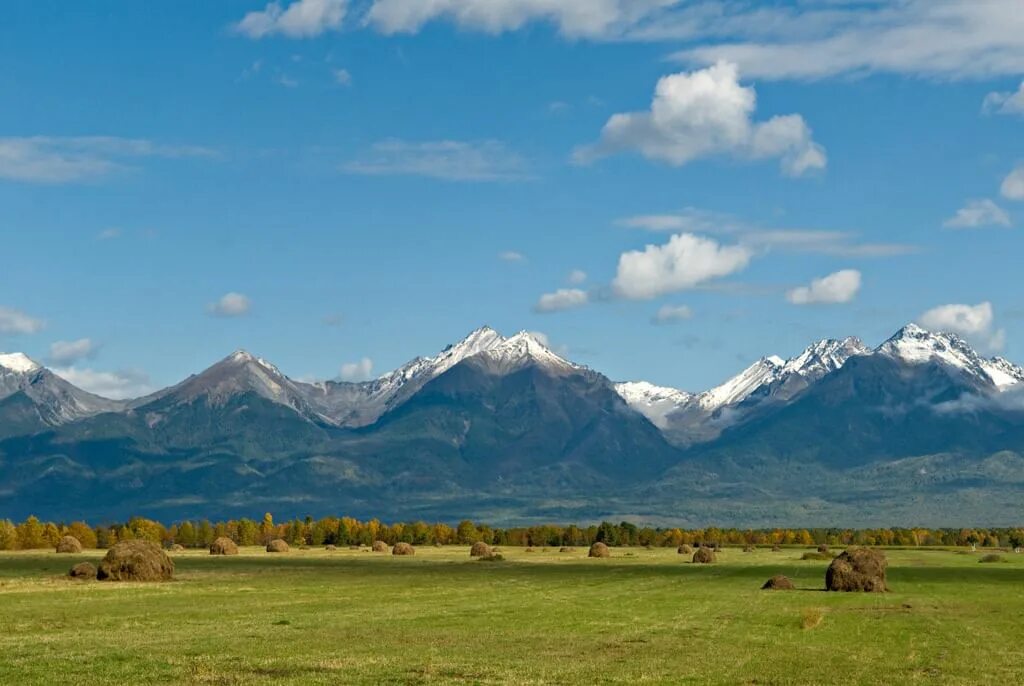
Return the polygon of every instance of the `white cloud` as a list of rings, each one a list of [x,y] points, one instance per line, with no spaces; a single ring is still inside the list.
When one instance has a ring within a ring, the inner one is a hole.
[[[236,317],[248,314],[251,308],[251,302],[249,298],[241,293],[229,292],[221,297],[215,302],[208,305],[207,310],[210,315],[221,317]]]
[[[108,240],[112,240],[118,238],[122,235],[121,229],[114,227],[108,228],[101,231],[97,234],[97,239],[105,241]]]
[[[574,160],[583,164],[620,152],[637,151],[646,158],[678,166],[709,156],[724,155],[745,159],[778,158],[784,173],[795,176],[826,168],[827,160],[824,148],[814,141],[810,129],[799,114],[776,116],[764,122],[755,122],[752,118],[756,109],[755,89],[739,84],[739,71],[733,63],[720,62],[704,69],[665,76],[658,81],[650,109],[646,111],[614,114],[605,125],[598,142],[575,149]]]
[[[339,85],[347,87],[352,85],[352,76],[348,69],[340,68],[332,70],[335,82]]]
[[[693,315],[692,309],[688,306],[684,305],[672,305],[666,304],[659,308],[653,319],[654,323],[659,324],[666,324],[690,319]]]
[[[574,269],[568,274],[567,279],[568,282],[573,285],[579,285],[587,281],[588,276],[585,271],[578,269]]]
[[[18,138],[14,137],[0,138],[0,179],[34,183],[64,183],[93,180],[99,177],[124,168],[125,159],[155,157],[167,158],[208,157],[215,155],[214,151],[198,146],[166,145],[143,139],[130,139],[100,136],[86,137],[58,137],[36,136]]]
[[[16,309],[0,306],[0,334],[6,335],[33,334],[42,330],[45,326],[45,322]]]
[[[787,300],[796,305],[815,304],[834,304],[847,303],[853,300],[861,288],[862,276],[859,271],[851,269],[837,271],[824,277],[812,280],[810,286],[803,286],[790,290],[787,294]]]
[[[373,367],[373,362],[369,357],[364,357],[358,361],[342,364],[340,371],[340,379],[347,381],[364,381],[371,378]]]
[[[797,8],[780,4],[767,8],[759,3],[714,3],[720,12],[708,11],[705,19],[692,15],[690,24],[676,21],[673,25],[696,36],[722,35],[726,42],[689,48],[675,55],[687,63],[710,64],[724,59],[738,64],[747,76],[767,78],[819,78],[837,75],[883,72],[960,78],[1005,75],[1019,76],[1024,70],[1024,15],[1017,0],[902,0],[883,2],[833,2],[799,3]]]
[[[520,180],[528,178],[524,160],[497,141],[468,142],[448,140],[424,142],[411,142],[392,139],[377,143],[372,146],[371,154],[365,159],[352,161],[342,166],[343,171],[364,175],[414,175],[453,181],[497,181]]]
[[[59,365],[70,365],[82,359],[91,358],[95,356],[100,347],[88,338],[82,338],[74,341],[58,341],[51,344],[50,348],[49,359]]]
[[[587,292],[580,289],[571,288],[573,289],[559,289],[552,293],[544,294],[540,297],[534,308],[537,312],[543,313],[560,311],[577,308],[586,305],[589,301],[589,296]]]
[[[123,399],[140,397],[151,393],[154,389],[150,379],[143,371],[126,370],[110,372],[76,367],[55,367],[52,371],[72,384],[89,392],[105,397],[115,399]]]
[[[988,352],[1001,350],[1005,343],[1005,330],[995,328],[994,311],[991,303],[986,301],[976,305],[950,304],[936,307],[919,316],[919,323],[926,328],[937,331],[954,333],[963,336]]]
[[[978,228],[994,226],[1010,227],[1012,223],[1009,214],[990,199],[976,199],[969,201],[951,217],[944,221],[943,226],[947,228],[961,229],[966,228]]]
[[[498,258],[502,260],[508,262],[520,262],[525,261],[525,257],[522,253],[515,251],[504,251],[498,254]]]
[[[306,38],[320,35],[326,31],[339,29],[347,13],[347,0],[295,0],[284,9],[280,2],[270,2],[263,10],[250,12],[234,26],[235,30],[253,39],[278,34],[291,38]]]
[[[749,247],[741,245],[722,246],[714,240],[686,233],[671,236],[667,244],[660,245],[647,245],[644,250],[626,252],[620,256],[616,276],[613,282],[614,291],[622,297],[630,299],[646,299],[691,288],[704,282],[740,271],[747,266],[753,254]]]
[[[1024,200],[1024,164],[1016,167],[1004,180],[1001,185],[1001,193],[1003,197],[1013,200]]]
[[[990,114],[1017,114],[1024,115],[1024,82],[1022,82],[1017,91],[1005,92],[990,92],[984,99],[982,107],[983,112]]]

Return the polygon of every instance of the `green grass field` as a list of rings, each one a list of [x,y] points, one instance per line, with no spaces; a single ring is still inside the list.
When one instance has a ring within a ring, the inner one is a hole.
[[[101,550],[71,556],[37,552],[0,553],[0,684],[86,683],[309,684],[460,683],[570,684],[614,683],[777,684],[1024,683],[1024,555],[1004,554],[1005,563],[979,564],[979,555],[936,550],[888,550],[890,594],[835,594],[822,591],[826,561],[798,561],[803,549],[744,553],[730,548],[715,565],[694,565],[671,549],[613,549],[613,559],[587,559],[585,547],[572,553],[504,548],[505,562],[471,561],[467,547],[419,548],[414,558],[355,551],[294,550],[281,556],[246,548],[238,557],[212,557],[199,550],[175,554],[176,581],[162,584],[75,582],[62,576],[75,561],[99,561]],[[791,576],[798,591],[762,592],[759,585],[776,572]]]

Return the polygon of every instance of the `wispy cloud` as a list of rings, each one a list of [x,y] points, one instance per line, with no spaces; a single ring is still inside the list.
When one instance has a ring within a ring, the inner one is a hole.
[[[374,363],[369,357],[364,357],[357,361],[343,364],[340,370],[340,378],[345,381],[364,381],[371,378]]]
[[[501,252],[498,256],[500,260],[513,263],[524,262],[526,259],[525,255],[517,251],[510,250]]]
[[[1020,115],[1024,115],[1024,82],[1022,82],[1016,91],[994,92],[989,92],[983,100],[982,111],[987,114]]]
[[[970,200],[951,217],[944,221],[943,226],[947,228],[958,229],[993,227],[1011,227],[1012,223],[1009,214],[990,199],[976,199]]]
[[[666,324],[673,323],[690,319],[693,315],[692,309],[686,305],[673,305],[667,304],[660,307],[652,319],[653,323],[658,324]]]
[[[22,311],[4,306],[0,306],[0,334],[7,335],[33,334],[38,332],[45,328],[45,322]]]
[[[811,281],[810,285],[794,288],[787,293],[787,300],[791,303],[797,305],[822,304],[841,304],[851,302],[856,296],[860,290],[862,282],[861,272],[853,269],[845,269]]]
[[[72,384],[89,392],[105,397],[115,399],[124,399],[140,397],[149,394],[155,390],[149,376],[144,372],[136,370],[99,371],[88,368],[72,367],[54,367],[52,371]]]
[[[233,27],[235,31],[253,39],[258,39],[274,35],[279,35],[291,38],[307,38],[317,36],[327,31],[339,29],[347,13],[348,5],[347,0],[294,0],[285,7],[277,1],[267,4],[263,10],[249,12]]]
[[[414,175],[452,181],[515,181],[529,178],[525,161],[517,154],[511,151],[501,142],[492,140],[472,142],[450,140],[418,142],[390,139],[376,143],[365,157],[343,164],[342,170],[352,174],[371,175]]]
[[[217,154],[212,150],[201,146],[164,144],[144,139],[133,139],[103,136],[73,137],[34,136],[0,138],[0,179],[24,182],[57,184],[73,182],[90,181],[126,167],[126,162],[133,159],[152,157],[173,159],[193,157],[212,157]]]
[[[56,341],[50,345],[49,359],[57,365],[71,365],[81,360],[95,357],[99,350],[99,345],[88,338],[83,338],[71,341]]]

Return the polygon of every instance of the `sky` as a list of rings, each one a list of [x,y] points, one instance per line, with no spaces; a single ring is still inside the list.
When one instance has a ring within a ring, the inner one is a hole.
[[[557,352],[619,380],[644,380],[694,391],[716,385],[763,355],[793,356],[815,339],[856,335],[875,346],[909,321],[962,334],[983,353],[1024,362],[1024,282],[1020,277],[1024,215],[1024,17],[1019,0],[326,0],[145,2],[35,0],[7,5],[0,24],[0,352],[23,351],[84,388],[115,397],[132,397],[176,382],[242,347],[269,360],[295,379],[369,378],[456,341],[478,326],[542,332]]]

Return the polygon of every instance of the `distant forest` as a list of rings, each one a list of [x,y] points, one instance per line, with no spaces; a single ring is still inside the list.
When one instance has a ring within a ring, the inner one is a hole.
[[[18,524],[0,519],[0,551],[53,548],[64,535],[74,536],[87,548],[107,548],[122,540],[145,539],[166,546],[177,544],[189,548],[207,548],[216,538],[226,536],[240,545],[264,545],[270,540],[280,538],[292,545],[369,545],[378,540],[388,543],[406,542],[416,545],[468,545],[480,540],[493,545],[522,546],[584,546],[600,541],[609,545],[667,547],[698,544],[749,546],[766,545],[870,545],[911,547],[934,546],[972,546],[1018,548],[1024,547],[1024,528],[901,528],[855,529],[816,528],[808,529],[749,529],[721,528],[691,529],[639,527],[628,522],[581,526],[542,525],[500,528],[464,520],[454,527],[445,523],[412,522],[387,524],[375,519],[363,521],[348,517],[304,518],[277,523],[269,512],[260,521],[244,518],[212,523],[208,520],[184,521],[168,525],[139,516],[119,525],[95,526],[79,521],[68,523],[44,522],[33,516]]]

